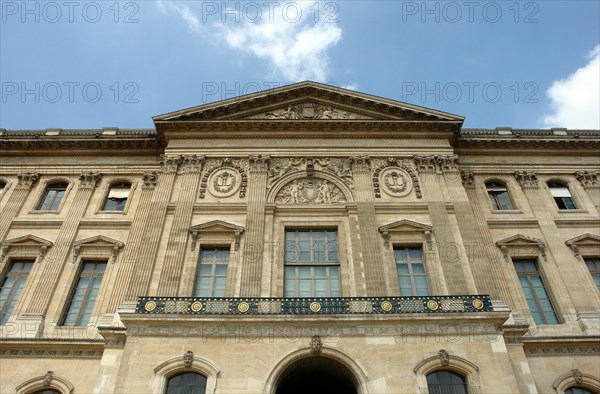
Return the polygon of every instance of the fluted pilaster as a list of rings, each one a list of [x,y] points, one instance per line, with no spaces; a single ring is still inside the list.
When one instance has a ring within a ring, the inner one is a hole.
[[[46,312],[56,287],[57,282],[64,267],[71,247],[75,239],[79,226],[81,220],[89,203],[96,186],[101,177],[101,173],[91,172],[85,172],[80,175],[80,181],[72,204],[62,224],[55,242],[53,246],[44,260],[43,268],[40,273],[30,302],[26,309],[26,314],[44,315]]]
[[[28,172],[19,174],[17,178],[18,182],[11,194],[4,208],[0,214],[0,241],[4,240],[8,232],[13,218],[17,216],[29,194],[32,187],[40,177],[37,173],[30,173]]]
[[[270,156],[250,156],[249,159],[250,168],[249,173],[249,187],[247,211],[246,233],[245,244],[242,263],[242,279],[240,292],[240,296],[245,297],[260,296],[260,293],[264,239],[264,221],[266,197],[268,169],[270,162]]]

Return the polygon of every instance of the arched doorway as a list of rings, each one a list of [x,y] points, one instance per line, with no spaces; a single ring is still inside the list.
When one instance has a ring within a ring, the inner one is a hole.
[[[294,362],[285,369],[278,380],[275,393],[278,394],[297,394],[304,393],[319,394],[323,393],[352,394],[357,394],[357,380],[351,371],[341,363],[328,357],[320,356],[308,356],[300,359]]]

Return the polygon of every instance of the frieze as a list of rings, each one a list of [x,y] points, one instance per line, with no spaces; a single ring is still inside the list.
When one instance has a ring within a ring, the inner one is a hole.
[[[101,358],[104,350],[66,350],[44,349],[0,349],[0,357],[29,357],[33,356],[38,357],[50,357],[83,358]]]
[[[408,195],[414,187],[416,198],[422,198],[422,195],[418,178],[412,166],[406,162],[392,157],[385,160],[379,160],[374,161],[375,165],[375,169],[373,173],[373,181],[375,196],[377,198],[381,198],[381,188],[388,194],[394,197],[400,197]]]
[[[239,191],[239,198],[244,198],[246,194],[248,180],[247,169],[247,163],[242,160],[227,158],[221,159],[211,159],[206,161],[206,168],[201,179],[199,198],[204,200],[207,188],[211,194],[217,197],[227,197],[232,195]]]
[[[346,198],[343,192],[335,185],[324,179],[310,178],[295,179],[283,187],[278,193],[275,198],[275,203],[286,204],[324,204],[341,203],[346,202]]]
[[[534,356],[539,355],[550,356],[554,355],[575,354],[600,354],[600,347],[580,347],[566,346],[564,347],[550,347],[534,348],[524,347],[525,354]]]

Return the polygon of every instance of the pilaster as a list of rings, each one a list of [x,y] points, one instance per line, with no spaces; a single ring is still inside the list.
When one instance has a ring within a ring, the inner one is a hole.
[[[71,247],[74,241],[82,218],[97,184],[101,177],[101,173],[97,172],[84,172],[79,176],[80,182],[71,207],[67,213],[65,219],[62,224],[53,248],[50,250],[43,263],[43,268],[40,272],[35,289],[33,291],[34,296],[30,298],[29,304],[25,310],[25,314],[32,315],[39,315],[44,316],[54,293],[60,275],[64,268]]]
[[[157,171],[144,173],[142,186],[137,209],[130,229],[128,238],[124,249],[115,283],[115,287],[110,294],[110,298],[104,313],[114,313],[119,305],[124,301],[126,292],[131,283],[134,270],[136,269],[139,262],[137,256],[141,253],[142,249],[147,247],[144,241],[146,240],[148,219],[151,209],[152,199],[158,179],[159,175]]]
[[[443,194],[447,193],[444,171],[456,166],[456,156],[446,156],[432,155],[430,156],[417,156],[412,157],[419,172],[423,191],[427,202],[431,223],[438,246],[440,261],[449,294],[463,294],[467,292],[476,293],[472,278],[467,279],[471,274],[469,268],[463,266],[469,262],[463,263],[465,250],[461,247],[462,241],[455,239],[455,227],[451,221],[446,202],[450,197]]]
[[[371,180],[371,171],[370,158],[366,156],[351,157],[352,171],[354,181],[357,215],[357,228],[360,239],[361,251],[365,274],[367,296],[380,296],[388,294],[384,273],[384,262],[378,237],[376,213],[374,203],[375,197]]]
[[[269,156],[249,156],[249,162],[250,166],[249,173],[249,180],[246,231],[246,236],[243,256],[241,264],[242,274],[242,279],[240,292],[240,296],[244,297],[259,296],[261,293],[261,279],[263,258],[264,236],[264,221],[266,198],[268,171],[269,165],[271,160]]]
[[[182,175],[181,187],[179,196],[176,202],[173,220],[167,246],[167,252],[159,281],[157,295],[160,296],[177,296],[183,267],[186,243],[188,236],[188,230],[191,225],[192,216],[194,204],[196,200],[197,190],[199,185],[202,168],[205,161],[205,156],[190,155],[192,156],[183,156],[179,171]]]
[[[11,226],[12,219],[16,217],[21,209],[32,187],[37,181],[40,176],[36,173],[25,172],[27,173],[22,173],[17,176],[18,182],[10,196],[4,208],[0,214],[0,241],[4,240]]]
[[[153,191],[151,201],[149,202],[148,215],[145,221],[143,231],[143,241],[140,241],[140,247],[136,254],[132,252],[123,256],[123,261],[129,261],[135,268],[135,273],[125,293],[125,301],[134,301],[139,296],[147,294],[154,267],[159,244],[165,221],[168,203],[169,203],[177,171],[179,166],[182,161],[182,156],[172,156],[162,155],[160,179]],[[138,211],[143,208],[139,206]]]

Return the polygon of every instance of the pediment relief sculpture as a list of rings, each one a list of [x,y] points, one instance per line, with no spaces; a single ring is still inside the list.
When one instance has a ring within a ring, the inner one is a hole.
[[[337,120],[360,119],[374,119],[373,117],[341,110],[328,105],[323,105],[311,102],[306,102],[298,104],[288,105],[282,108],[270,111],[262,114],[251,116],[250,119],[293,120]]]
[[[296,179],[285,185],[278,193],[275,198],[275,203],[286,204],[330,204],[346,202],[346,198],[343,192],[337,186],[325,179],[311,178],[304,178],[300,179]]]

